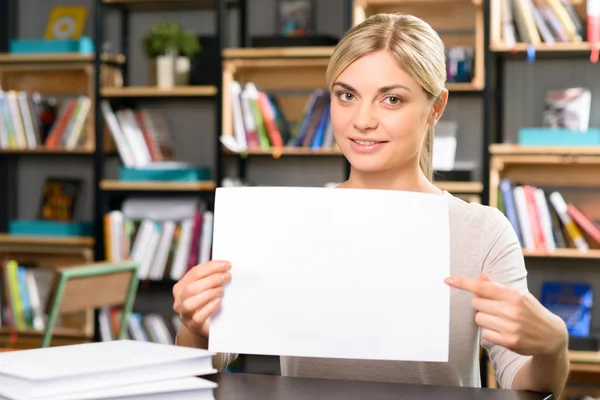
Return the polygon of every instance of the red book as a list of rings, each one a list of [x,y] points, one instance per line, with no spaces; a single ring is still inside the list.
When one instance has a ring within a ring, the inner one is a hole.
[[[545,242],[539,209],[535,197],[535,192],[536,188],[532,186],[528,185],[524,185],[523,188],[527,205],[533,239],[536,250],[547,250],[547,246]]]
[[[600,228],[595,224],[585,215],[577,208],[572,204],[570,202],[567,206],[567,211],[571,217],[580,228],[592,239],[600,246]]]

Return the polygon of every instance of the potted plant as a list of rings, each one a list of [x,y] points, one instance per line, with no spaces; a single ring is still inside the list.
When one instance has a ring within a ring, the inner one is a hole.
[[[152,27],[146,36],[143,40],[143,45],[147,56],[154,61],[154,72],[151,74],[156,77],[156,83],[159,87],[168,88],[175,86],[177,73],[181,70],[185,80],[187,65],[187,73],[189,76],[189,62],[185,61],[191,56],[193,57],[200,49],[199,43],[192,33],[184,31],[180,25],[171,21],[162,21]]]
[[[194,32],[181,30],[179,38],[179,49],[175,67],[175,85],[181,86],[189,84],[191,65],[191,61],[202,49],[198,38]]]

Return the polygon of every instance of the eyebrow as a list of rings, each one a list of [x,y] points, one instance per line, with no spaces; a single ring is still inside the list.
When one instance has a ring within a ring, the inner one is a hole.
[[[394,85],[390,85],[379,88],[378,92],[380,93],[384,93],[395,89],[403,89],[409,92],[411,92],[411,90],[407,87],[402,85],[396,84],[392,84]],[[342,87],[347,90],[356,92],[356,89],[355,89],[351,86],[342,82],[336,82],[333,86],[337,85]]]

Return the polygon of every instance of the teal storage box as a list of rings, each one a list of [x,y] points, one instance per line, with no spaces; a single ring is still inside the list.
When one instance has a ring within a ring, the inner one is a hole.
[[[14,235],[39,236],[77,237],[94,235],[94,224],[91,222],[64,222],[40,220],[12,220],[9,224],[9,234]]]
[[[600,146],[600,129],[595,128],[591,128],[586,131],[575,131],[567,129],[538,127],[528,127],[519,129],[518,138],[518,144],[525,146]]]
[[[203,167],[175,168],[166,168],[162,169],[154,168],[133,168],[121,167],[119,171],[119,179],[123,181],[181,181],[190,182],[211,180],[212,175],[209,168]]]
[[[14,39],[10,41],[9,48],[9,52],[15,54],[31,54],[54,53],[74,53],[87,54],[94,53],[95,51],[94,43],[90,37],[82,37],[77,40],[70,40],[64,39],[56,40],[34,39]]]

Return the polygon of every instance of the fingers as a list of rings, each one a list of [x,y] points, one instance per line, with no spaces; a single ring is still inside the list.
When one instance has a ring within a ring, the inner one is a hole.
[[[231,268],[230,262],[218,260],[213,260],[203,264],[197,265],[189,270],[173,287],[173,295],[176,300],[180,297],[183,289],[187,287],[190,283],[216,273],[225,272]]]
[[[225,284],[230,281],[231,277],[231,273],[227,271],[228,272],[218,272],[195,281],[190,282],[183,290],[182,297],[185,299],[192,297],[202,292],[219,287]]]
[[[476,311],[481,312],[488,314],[500,316],[505,306],[502,301],[494,300],[477,296],[472,299],[471,305]]]
[[[185,299],[182,303],[181,311],[181,315],[185,318],[190,318],[200,309],[206,306],[211,302],[221,297],[224,291],[222,287],[219,286],[202,292],[194,296]]]
[[[217,297],[208,303],[206,306],[199,309],[194,313],[191,319],[191,324],[195,326],[197,330],[200,329],[207,319],[220,307],[221,303],[221,298]]]
[[[186,273],[182,279],[173,288],[174,301],[173,310],[183,319],[190,319],[201,308],[222,295],[222,285],[226,283],[231,279],[231,275],[228,271],[230,268],[230,263],[222,261],[210,261],[210,262],[196,266]]]
[[[452,287],[470,292],[476,296],[490,299],[501,300],[505,299],[510,294],[505,287],[497,283],[492,281],[488,278],[486,279],[462,277],[450,277],[445,280],[445,283]]]
[[[481,334],[483,339],[484,339],[494,344],[499,345],[504,342],[503,337],[503,335],[497,331],[485,328],[483,328]]]
[[[508,320],[498,316],[481,312],[477,312],[475,317],[475,321],[478,325],[484,329],[491,330],[503,334],[510,332],[514,329],[512,322]]]
[[[232,267],[228,261],[217,260],[213,260],[203,264],[198,265],[192,268],[186,273],[182,279],[184,286],[193,281],[201,279],[213,274],[222,273],[229,270]]]

